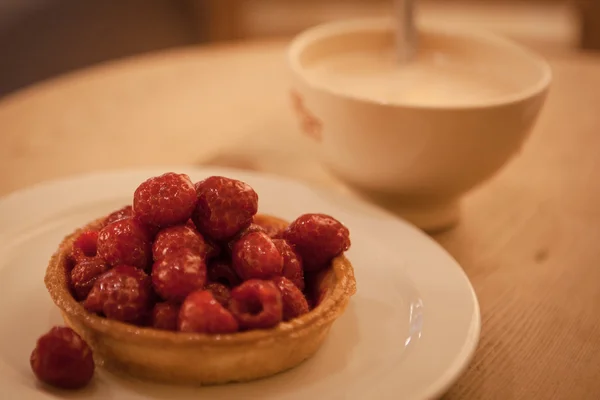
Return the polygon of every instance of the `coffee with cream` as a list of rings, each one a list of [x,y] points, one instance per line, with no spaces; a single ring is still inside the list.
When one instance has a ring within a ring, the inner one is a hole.
[[[498,59],[493,57],[487,58],[481,55],[475,55],[468,49],[432,43],[423,46],[413,60],[406,64],[397,62],[392,41],[377,46],[333,52],[313,59],[305,65],[305,72],[309,80],[318,85],[338,93],[381,103],[395,103],[424,106],[452,106],[471,105],[494,100],[513,94],[519,89],[518,82],[507,75]]]

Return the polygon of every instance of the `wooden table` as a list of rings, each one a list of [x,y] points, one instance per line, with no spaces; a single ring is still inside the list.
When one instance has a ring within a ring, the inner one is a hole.
[[[434,237],[461,263],[472,281],[481,302],[483,325],[480,347],[468,370],[445,397],[451,399],[600,399],[600,243],[600,58],[577,54],[549,55],[556,77],[549,100],[534,133],[520,155],[494,179],[466,197],[462,222],[457,228]],[[317,185],[344,188],[310,159],[310,148],[299,139],[287,102],[284,42],[274,41],[200,49],[191,48],[127,60],[76,73],[24,90],[0,102],[0,195],[45,180],[79,172],[153,164],[225,164],[273,172],[307,180]]]

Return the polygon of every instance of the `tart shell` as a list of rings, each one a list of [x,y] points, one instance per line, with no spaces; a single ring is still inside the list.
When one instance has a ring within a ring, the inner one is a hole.
[[[231,334],[213,335],[164,331],[131,325],[108,319],[89,312],[71,295],[68,277],[69,257],[74,239],[85,230],[98,229],[103,222],[99,219],[65,237],[47,265],[45,284],[54,303],[59,307],[66,324],[83,337],[93,350],[96,362],[117,373],[126,373],[136,378],[167,383],[203,385],[247,381],[270,376],[294,367],[313,355],[321,346],[335,320],[343,314],[351,296],[357,291],[353,268],[346,257],[342,255],[334,259],[329,267],[320,272],[315,278],[314,285],[319,303],[315,308],[305,315],[267,330],[256,330]]]

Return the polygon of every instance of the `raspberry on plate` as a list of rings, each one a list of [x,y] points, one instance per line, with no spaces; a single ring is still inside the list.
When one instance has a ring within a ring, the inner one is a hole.
[[[270,281],[251,279],[243,283],[231,291],[230,310],[242,329],[265,329],[273,327],[283,320],[283,309],[281,293],[275,284]]]
[[[151,178],[142,183],[135,191],[133,201],[133,207],[134,215],[138,217],[140,221],[146,224],[156,226],[163,227],[185,223],[191,216],[197,202],[196,191],[193,184],[187,175],[169,172],[159,176]]]
[[[273,281],[279,290],[281,294],[283,309],[283,321],[288,321],[307,313],[309,310],[309,306],[305,297],[298,287],[290,280],[284,277],[278,277],[273,279]]]
[[[73,243],[72,254],[72,258],[77,262],[87,259],[96,257],[98,248],[98,243],[99,231],[85,231],[78,236]]]
[[[273,242],[282,256],[283,258],[283,270],[282,275],[292,281],[302,292],[305,288],[304,273],[301,256],[292,248],[292,246],[283,239],[273,239]]]
[[[83,305],[88,311],[103,314],[108,318],[134,324],[140,324],[146,319],[153,305],[154,296],[152,290],[150,278],[140,269],[130,266],[116,266],[98,278]]]
[[[349,230],[341,223],[334,218],[324,214],[304,214],[291,223],[283,234],[283,238],[293,245],[302,258],[304,269],[307,271],[314,271],[319,270],[329,265],[332,259],[350,248],[351,244],[349,234]]]
[[[156,293],[164,299],[175,302],[181,302],[192,292],[203,288],[206,282],[207,268],[204,260],[200,255],[188,250],[184,249],[179,252],[170,254],[154,264],[152,271],[152,283]]]
[[[98,255],[103,258],[106,262],[113,266],[120,265],[130,265],[139,268],[144,269],[149,266],[151,259],[151,249],[152,245],[150,237],[144,227],[135,218],[125,218],[104,227],[100,232],[98,238]]]
[[[227,333],[234,333],[239,329],[237,321],[228,310],[221,305],[213,296],[210,291],[196,291],[188,296],[183,303],[180,310],[178,322],[178,327],[180,331],[212,334]]]
[[[201,234],[194,229],[186,225],[178,225],[163,229],[156,235],[153,246],[153,258],[155,262],[159,261],[171,254],[186,250],[194,253],[206,259],[208,255],[213,249],[205,241]]]
[[[97,257],[95,258],[85,259],[77,263],[70,272],[71,287],[77,300],[84,300],[88,295],[95,283],[98,277],[108,270],[108,266],[105,261]]]
[[[238,275],[244,280],[253,279],[268,279],[282,274],[283,266],[283,258],[271,238],[262,232],[253,232],[243,236],[234,244],[232,252],[232,261],[234,269]]]
[[[232,237],[241,230],[249,226],[258,209],[258,196],[254,190],[244,182],[220,176],[213,176],[195,184],[198,201],[192,217],[199,231],[204,234],[216,240],[225,240]]]
[[[78,389],[87,385],[92,378],[95,370],[95,366],[91,349],[79,335],[70,328],[66,327],[54,327],[47,333],[39,338],[30,358],[30,365],[37,378],[44,383],[63,389]]]
[[[178,304],[169,302],[161,302],[155,304],[152,313],[152,327],[156,329],[173,331],[177,330],[177,323],[180,306]]]

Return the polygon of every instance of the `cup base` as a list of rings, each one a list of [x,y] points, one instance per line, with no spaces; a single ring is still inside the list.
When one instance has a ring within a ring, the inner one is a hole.
[[[432,234],[448,230],[456,226],[460,219],[460,200],[456,199],[441,202],[431,203],[418,202],[408,201],[401,196],[379,195],[374,195],[370,193],[366,196],[369,200],[411,223],[427,233]]]
[[[460,204],[458,200],[446,203],[433,205],[400,205],[389,208],[390,211],[410,222],[427,233],[437,233],[451,229],[457,225],[460,219]]]

